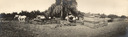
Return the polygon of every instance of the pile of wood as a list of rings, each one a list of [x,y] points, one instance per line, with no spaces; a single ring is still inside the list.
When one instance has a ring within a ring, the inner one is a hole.
[[[108,21],[106,19],[98,18],[93,18],[85,17],[83,21],[84,25],[91,28],[98,28],[103,27],[108,25]]]
[[[108,23],[107,22],[103,22],[95,23],[84,22],[84,25],[90,28],[94,28],[92,29],[103,27],[108,25]]]

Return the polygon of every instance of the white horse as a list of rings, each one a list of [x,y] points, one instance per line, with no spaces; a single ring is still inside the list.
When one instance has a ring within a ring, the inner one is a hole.
[[[44,15],[39,15],[35,18],[42,19],[46,19]]]
[[[21,16],[22,15],[15,15],[14,19],[15,18],[18,18],[18,21],[25,21],[26,17],[25,15]]]

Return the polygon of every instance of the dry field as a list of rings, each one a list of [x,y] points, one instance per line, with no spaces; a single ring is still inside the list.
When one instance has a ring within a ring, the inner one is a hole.
[[[93,29],[93,28],[88,27],[84,25],[81,25],[77,24],[77,26],[64,26],[55,28],[55,26],[58,24],[50,24],[42,25],[34,24],[30,24],[25,22],[11,21],[9,22],[1,22],[0,25],[1,31],[1,35],[0,36],[3,37],[116,37],[120,35],[124,35],[126,30],[127,24],[128,26],[128,21],[124,21],[114,22],[108,23],[108,25],[103,27]]]

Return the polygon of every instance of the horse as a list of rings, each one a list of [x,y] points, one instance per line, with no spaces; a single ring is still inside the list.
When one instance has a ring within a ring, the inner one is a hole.
[[[19,20],[17,21],[25,21],[26,17],[25,15],[21,16],[22,15],[15,15],[15,17],[14,18]]]

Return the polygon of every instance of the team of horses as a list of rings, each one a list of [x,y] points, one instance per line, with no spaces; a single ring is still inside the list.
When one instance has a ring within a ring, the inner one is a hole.
[[[14,19],[17,19],[19,21],[24,21],[25,23],[27,16],[23,15],[15,15]],[[67,16],[66,15],[65,20],[69,21],[70,20],[75,20],[79,18],[72,15],[68,15],[70,16]],[[44,15],[39,15],[35,18],[37,18],[42,20],[47,19]],[[51,17],[48,18],[51,19]]]

